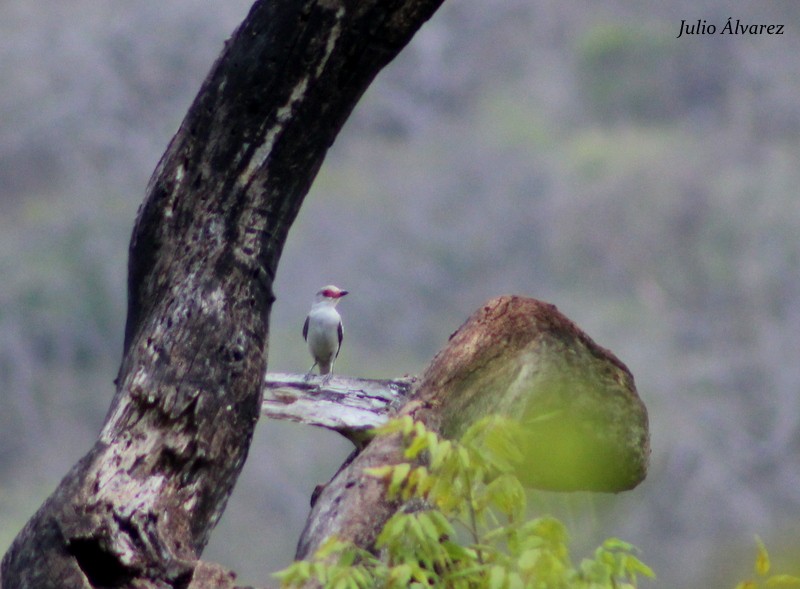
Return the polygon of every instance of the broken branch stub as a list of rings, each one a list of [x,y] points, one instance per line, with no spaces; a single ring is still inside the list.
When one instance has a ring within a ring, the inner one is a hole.
[[[489,300],[452,335],[447,346],[434,357],[408,402],[398,411],[397,416],[410,415],[447,438],[458,438],[468,426],[484,416],[499,414],[520,419],[525,433],[522,450],[525,460],[518,474],[523,483],[531,487],[563,491],[580,490],[616,492],[632,488],[645,478],[650,451],[647,411],[637,394],[631,372],[609,351],[598,345],[552,305],[526,297],[505,296]],[[369,549],[384,524],[400,504],[386,499],[382,481],[366,475],[365,469],[404,461],[401,436],[397,434],[375,439],[347,466],[341,470],[317,498],[298,546],[297,558],[308,558],[330,534]]]
[[[650,451],[647,410],[637,394],[632,374],[612,352],[598,345],[553,305],[529,298],[511,296],[493,299],[472,315],[451,338],[448,346],[434,358],[422,379],[419,396],[441,405],[441,410],[432,414],[433,423],[445,437],[456,438],[478,419],[491,413],[517,418],[523,424],[525,465],[519,476],[530,487],[557,490],[624,491],[644,480]]]

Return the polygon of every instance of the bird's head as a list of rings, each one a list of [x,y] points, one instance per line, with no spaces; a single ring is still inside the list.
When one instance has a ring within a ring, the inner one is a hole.
[[[339,288],[333,285],[329,285],[322,288],[316,295],[316,302],[322,302],[324,301],[329,302],[334,305],[343,297],[348,294],[348,291]]]

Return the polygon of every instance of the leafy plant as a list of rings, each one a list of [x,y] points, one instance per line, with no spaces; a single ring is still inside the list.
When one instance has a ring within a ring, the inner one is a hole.
[[[800,577],[784,574],[770,575],[771,563],[769,555],[765,545],[760,537],[756,536],[755,540],[756,544],[756,555],[754,567],[755,578],[740,582],[735,589],[758,589],[762,587],[770,588],[777,587],[800,589]]]
[[[552,517],[526,518],[526,491],[512,471],[522,459],[517,441],[521,432],[518,422],[494,416],[474,424],[459,441],[445,440],[408,416],[387,423],[376,431],[378,435],[402,434],[407,462],[370,469],[369,475],[385,480],[388,498],[404,500],[404,506],[387,521],[377,539],[374,553],[331,537],[310,561],[298,561],[276,575],[285,587],[296,587],[312,580],[329,589],[354,589],[428,587],[455,589],[520,589],[524,588],[571,589],[635,588],[639,576],[654,578],[654,572],[635,556],[635,546],[617,539],[608,539],[577,566],[573,562],[568,547],[569,537],[564,524]]]

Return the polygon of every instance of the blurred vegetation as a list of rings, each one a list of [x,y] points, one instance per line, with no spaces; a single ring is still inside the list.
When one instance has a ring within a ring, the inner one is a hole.
[[[617,538],[608,538],[576,566],[569,544],[568,532],[560,521],[551,517],[532,517],[528,514],[526,496],[520,477],[531,464],[530,456],[519,450],[531,424],[492,415],[471,425],[458,441],[445,440],[407,415],[378,428],[377,435],[401,434],[406,462],[368,469],[366,474],[384,481],[388,500],[401,500],[404,506],[388,519],[374,542],[381,557],[331,535],[309,560],[296,561],[276,575],[284,588],[305,587],[311,580],[325,589],[403,589],[409,587],[429,587],[445,589],[521,589],[533,587],[567,589],[636,589],[638,577],[655,578],[654,572],[635,556],[636,547]]]
[[[592,546],[606,536],[624,537],[640,547],[660,578],[654,585],[729,587],[748,575],[744,555],[756,530],[777,558],[796,553],[799,505],[800,339],[800,176],[800,43],[800,5],[746,0],[733,7],[718,0],[664,3],[513,0],[449,0],[367,93],[332,150],[293,228],[278,273],[270,353],[270,369],[302,371],[308,363],[299,332],[312,292],[333,281],[353,292],[342,307],[347,338],[336,368],[358,376],[392,376],[418,372],[457,326],[488,297],[513,292],[550,300],[629,365],[650,411],[654,450],[651,474],[640,488],[616,497],[539,495],[530,502],[567,520],[577,542]],[[178,0],[167,5],[40,4],[11,0],[0,7],[0,315],[0,551],[76,460],[91,446],[108,406],[121,353],[128,237],[149,176],[225,39],[246,13],[250,1]],[[241,480],[206,553],[255,582],[288,563],[305,517],[312,488],[330,477],[348,452],[346,442],[287,424],[261,423]],[[700,36],[675,40],[681,20],[706,19],[720,27],[729,16],[747,23],[783,23],[784,36]]]
[[[676,121],[696,109],[711,112],[718,112],[725,107],[727,85],[730,81],[731,56],[726,42],[707,42],[701,51],[687,43],[677,43],[667,23],[659,23],[658,28],[638,24],[600,24],[590,29],[580,40],[576,53],[579,90],[584,97],[593,117],[604,124],[629,120],[644,125],[663,124]]]

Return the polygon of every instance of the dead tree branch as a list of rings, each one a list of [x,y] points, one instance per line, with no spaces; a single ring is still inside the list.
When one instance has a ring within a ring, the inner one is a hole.
[[[404,404],[416,380],[412,377],[390,380],[361,379],[339,376],[335,376],[326,383],[319,377],[306,378],[302,375],[281,373],[267,373],[264,382],[264,400],[262,406],[262,414],[269,418],[286,420],[336,431],[358,446],[364,441],[368,431],[386,422],[391,414]]]

